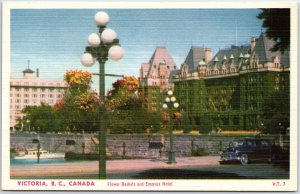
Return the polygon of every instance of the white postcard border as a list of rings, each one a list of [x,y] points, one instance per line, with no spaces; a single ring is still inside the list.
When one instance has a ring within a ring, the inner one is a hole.
[[[120,9],[186,9],[205,8],[209,9],[216,8],[224,9],[233,8],[241,9],[256,8],[291,8],[291,61],[290,72],[291,80],[290,87],[291,91],[290,96],[290,114],[291,126],[290,139],[290,179],[286,180],[210,180],[201,179],[195,180],[172,180],[174,186],[170,187],[122,187],[114,188],[106,186],[108,182],[118,182],[122,181],[140,183],[148,180],[94,180],[96,185],[94,188],[88,187],[75,187],[67,186],[63,188],[59,187],[54,187],[40,188],[40,190],[132,190],[155,190],[200,191],[289,191],[293,191],[297,189],[297,114],[297,91],[298,87],[297,82],[298,63],[297,56],[298,50],[297,46],[298,40],[298,17],[297,4],[292,2],[285,2],[281,3],[275,2],[236,2],[232,3],[196,2],[178,2],[174,3],[166,2],[80,2],[49,2],[27,1],[11,2],[7,1],[3,3],[3,10],[2,14],[3,18],[2,43],[2,114],[2,148],[3,152],[2,157],[2,189],[7,190],[39,190],[38,187],[18,186],[18,180],[11,180],[9,171],[10,167],[9,161],[4,159],[10,158],[9,153],[10,142],[9,129],[9,91],[10,61],[10,9],[17,9],[89,9],[93,8]],[[285,187],[275,187],[271,184],[275,181],[285,182]],[[67,185],[72,180],[53,180],[56,182],[62,181]],[[52,180],[44,180],[50,184]],[[152,181],[161,182],[164,180],[153,180]]]

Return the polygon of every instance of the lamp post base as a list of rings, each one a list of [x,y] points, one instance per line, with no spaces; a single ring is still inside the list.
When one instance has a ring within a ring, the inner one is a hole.
[[[175,152],[173,151],[169,151],[168,154],[168,162],[166,163],[171,164],[175,164],[176,163],[175,156]]]

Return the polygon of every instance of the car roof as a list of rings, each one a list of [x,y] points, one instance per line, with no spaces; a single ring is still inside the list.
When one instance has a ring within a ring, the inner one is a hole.
[[[257,138],[245,138],[245,140],[258,140],[271,141],[269,139]]]

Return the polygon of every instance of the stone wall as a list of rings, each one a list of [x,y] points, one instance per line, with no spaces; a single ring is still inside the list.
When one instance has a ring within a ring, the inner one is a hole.
[[[162,156],[166,156],[169,149],[169,135],[151,134],[109,134],[107,137],[107,148],[108,156],[115,158],[156,158]],[[11,148],[19,150],[26,148],[37,148],[37,143],[33,143],[33,139],[38,139],[41,144],[41,148],[49,151],[50,152],[60,152],[93,153],[98,153],[98,148],[96,134],[44,134],[14,133],[11,136]],[[181,134],[179,135],[174,135],[174,142],[173,147],[177,157],[183,156],[202,155],[218,155],[220,151],[228,146],[230,141],[243,138],[245,137],[213,135],[201,135]],[[279,136],[263,136],[280,145]],[[160,142],[163,146],[161,149],[157,148],[149,148],[150,143],[159,145]],[[73,140],[75,144],[73,145],[67,145],[66,140]]]

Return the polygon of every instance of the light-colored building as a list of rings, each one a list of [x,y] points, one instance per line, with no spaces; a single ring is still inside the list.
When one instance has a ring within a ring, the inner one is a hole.
[[[153,54],[148,63],[145,63],[141,64],[140,75],[140,86],[143,87],[147,87],[151,86],[158,87],[161,89],[167,89],[169,86],[169,76],[171,71],[176,70],[176,65],[173,59],[165,47],[157,47]]]
[[[42,104],[40,103],[45,103],[53,106],[56,102],[62,98],[67,86],[66,82],[58,80],[44,80],[39,77],[39,69],[36,70],[36,73],[28,67],[28,68],[23,71],[23,78],[11,78],[10,81],[10,129],[13,130],[17,122],[17,119],[23,118],[23,114],[21,113],[22,109],[28,106],[36,106]]]

